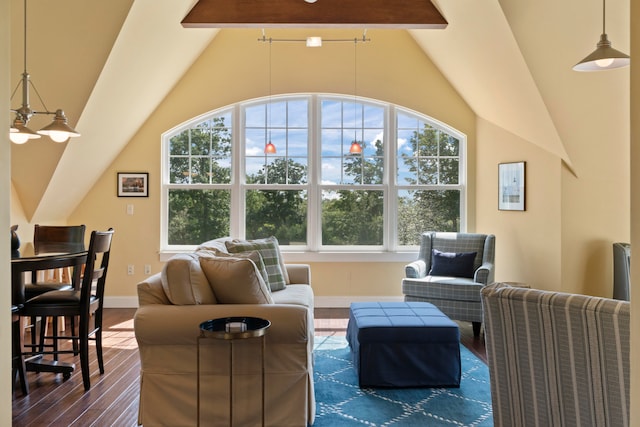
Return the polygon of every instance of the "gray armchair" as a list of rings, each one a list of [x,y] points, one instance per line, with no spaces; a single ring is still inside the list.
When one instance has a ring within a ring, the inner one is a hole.
[[[630,244],[617,242],[613,244],[614,283],[613,294],[614,299],[629,301],[630,299],[630,255],[631,249]]]
[[[402,289],[405,301],[422,301],[432,303],[452,319],[472,322],[474,335],[479,336],[483,316],[480,289],[494,281],[495,235],[440,232],[426,232],[421,235],[419,258],[405,267],[405,277],[402,281]]]

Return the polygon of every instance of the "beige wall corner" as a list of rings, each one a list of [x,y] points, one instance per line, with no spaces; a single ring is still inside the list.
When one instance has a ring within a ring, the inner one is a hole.
[[[10,347],[11,327],[10,315],[2,315],[0,319],[0,337],[4,345],[0,355],[0,384],[5,384],[0,390],[0,425],[11,425],[12,401],[11,379],[11,345]],[[5,118],[0,126],[0,229],[5,229],[7,234],[10,225],[11,159],[11,144],[8,137],[9,123]],[[10,71],[9,62],[10,38],[9,31],[10,3],[3,0],[0,4],[0,76],[8,76]],[[4,314],[9,312],[11,300],[11,287],[5,284],[11,283],[10,248],[9,244],[2,244],[0,248],[0,262],[2,266],[0,270],[0,282],[6,286],[0,286],[0,309]],[[2,77],[0,81],[0,109],[5,112],[9,109],[10,90],[9,79]]]
[[[631,245],[636,248],[640,245],[640,67],[632,59],[631,72],[631,101],[630,105],[631,111],[631,147],[630,151],[631,171],[631,209]],[[631,283],[637,284],[631,288],[631,300],[635,302],[631,304],[631,352],[630,356],[631,364],[631,426],[640,427],[640,406],[632,403],[640,401],[640,365],[634,361],[640,360],[640,303],[640,289],[637,285],[640,281],[640,262],[631,262]],[[631,1],[631,51],[630,56],[637,61],[640,57],[640,3]]]

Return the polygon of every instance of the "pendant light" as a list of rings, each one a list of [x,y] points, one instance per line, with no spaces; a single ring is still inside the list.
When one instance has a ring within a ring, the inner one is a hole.
[[[9,110],[15,113],[15,117],[10,128],[9,139],[16,144],[22,144],[31,139],[41,138],[41,135],[46,135],[56,142],[63,142],[69,139],[69,137],[77,137],[81,135],[67,124],[67,119],[62,109],[58,109],[54,112],[49,111],[43,101],[34,85],[30,80],[30,76],[27,70],[27,0],[24,0],[24,70],[20,81],[14,91],[14,95],[20,85],[22,86],[22,104],[20,108]],[[27,123],[33,116],[38,114],[54,115],[53,122],[36,133],[27,127]],[[40,102],[44,108],[44,111],[35,111],[31,109],[29,102],[29,87],[32,86]]]
[[[266,138],[267,134],[267,130],[265,126],[265,137],[266,143],[264,149],[264,154],[276,154],[276,149],[275,145],[271,142],[271,134],[272,96],[272,42],[269,38],[269,95],[268,116],[268,120],[266,124],[268,123],[269,135],[269,139]]]
[[[605,0],[603,0],[603,29],[596,50],[594,51],[573,67],[573,70],[578,71],[600,71],[624,67],[630,65],[630,57],[627,55],[611,47],[611,43],[608,39],[605,29]]]
[[[357,58],[356,54],[357,50],[357,39],[354,39],[354,138],[351,144],[349,151],[350,154],[362,154],[362,148],[361,144],[357,140],[357,129],[356,125],[357,121]]]

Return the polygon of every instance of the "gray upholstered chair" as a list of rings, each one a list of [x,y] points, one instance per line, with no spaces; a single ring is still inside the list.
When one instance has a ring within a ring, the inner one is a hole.
[[[631,251],[630,244],[617,242],[613,244],[614,283],[613,286],[613,298],[615,299],[629,301],[630,299],[630,253]]]
[[[483,234],[439,232],[426,232],[421,235],[421,243],[418,259],[405,267],[405,277],[402,281],[402,289],[405,301],[422,301],[432,303],[452,319],[472,322],[474,335],[479,336],[483,316],[480,289],[494,281],[495,236]]]

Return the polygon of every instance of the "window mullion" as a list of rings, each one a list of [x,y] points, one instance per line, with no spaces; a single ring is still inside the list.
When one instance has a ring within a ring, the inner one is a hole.
[[[239,105],[235,105],[232,123],[232,180],[231,203],[230,234],[233,236],[244,237],[245,233],[245,216],[244,196],[246,191],[245,186],[244,160],[245,152],[245,111]]]

